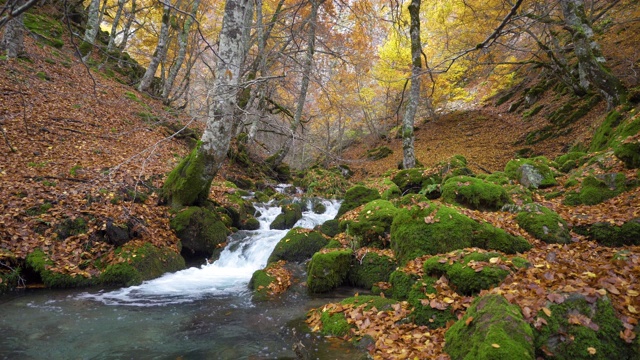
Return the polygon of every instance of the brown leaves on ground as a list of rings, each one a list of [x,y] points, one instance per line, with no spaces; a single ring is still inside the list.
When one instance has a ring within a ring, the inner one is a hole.
[[[292,282],[291,283],[292,276],[291,272],[285,268],[286,262],[287,261],[281,260],[276,262],[269,265],[265,270],[268,275],[274,279],[268,286],[268,295],[275,295],[280,294],[284,292],[291,286]]]
[[[170,229],[166,208],[157,206],[158,198],[154,193],[146,199],[142,197],[161,185],[163,177],[188,150],[176,140],[166,138],[160,123],[179,121],[158,103],[126,86],[93,73],[89,76],[84,65],[63,51],[51,52],[48,47],[40,48],[26,37],[29,61],[14,60],[0,61],[0,122],[6,136],[0,144],[3,158],[0,169],[0,249],[23,259],[36,248],[42,248],[55,263],[52,270],[74,275],[95,276],[98,272],[93,263],[113,250],[113,246],[99,240],[96,234],[103,229],[108,218],[116,224],[134,223],[137,238],[161,247],[172,247],[177,251],[177,239]],[[64,221],[73,221],[82,218],[87,230],[62,239],[58,234]],[[46,73],[48,80],[38,76],[38,72]]]

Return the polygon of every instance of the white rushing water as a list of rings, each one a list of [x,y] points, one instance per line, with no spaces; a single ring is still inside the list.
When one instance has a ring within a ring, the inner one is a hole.
[[[230,237],[227,247],[223,250],[218,260],[210,264],[205,264],[198,268],[194,267],[173,273],[166,274],[159,278],[144,282],[140,285],[124,288],[109,292],[89,293],[82,293],[78,298],[96,300],[108,305],[153,306],[188,302],[211,297],[242,294],[249,291],[247,285],[253,273],[266,265],[269,256],[280,239],[284,237],[288,230],[270,230],[269,225],[280,212],[280,206],[256,205],[256,209],[261,212],[260,220],[260,229],[253,231],[241,231]],[[318,215],[310,211],[303,212],[303,218],[298,221],[295,226],[311,228],[335,217],[340,206],[340,202],[323,200],[323,204],[327,207],[326,213]]]

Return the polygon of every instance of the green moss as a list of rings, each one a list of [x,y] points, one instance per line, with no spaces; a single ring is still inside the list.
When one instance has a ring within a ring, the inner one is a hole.
[[[5,250],[0,250],[0,264],[3,264],[0,267],[0,295],[13,290],[19,286],[21,281],[22,265],[15,256],[14,254]]]
[[[25,13],[23,22],[25,27],[32,33],[34,34],[39,41],[56,48],[62,48],[64,44],[61,38],[64,32],[62,23],[59,22],[49,17],[42,15],[30,13]]]
[[[409,317],[415,324],[428,327],[433,329],[446,326],[447,322],[457,320],[456,316],[450,308],[442,310],[430,307],[429,301],[422,301],[428,298],[427,294],[434,294],[438,291],[433,287],[437,279],[429,276],[425,276],[417,281],[412,285],[408,295],[408,302],[413,308]]]
[[[49,202],[45,202],[45,203],[30,208],[25,211],[25,213],[29,216],[36,216],[41,215],[45,213],[50,209],[52,208],[52,204]]]
[[[74,219],[69,218],[65,218],[62,222],[57,225],[55,231],[59,239],[65,239],[69,237],[86,233],[88,229],[88,227],[85,219],[81,217],[78,217]]]
[[[359,260],[354,258],[348,274],[347,280],[351,285],[362,288],[371,289],[375,283],[381,282],[385,282],[389,279],[389,275],[395,270],[396,266],[394,259],[374,252],[368,252],[364,257]]]
[[[399,187],[393,182],[390,179],[386,178],[382,181],[382,185],[383,185],[385,189],[383,190],[381,194],[381,198],[385,200],[389,200],[401,197],[402,193]]]
[[[625,163],[625,167],[629,169],[640,168],[640,140],[636,139],[632,139],[623,142],[618,145],[614,148],[614,153],[616,157]]]
[[[296,203],[292,203],[281,207],[281,213],[273,221],[270,225],[270,229],[284,230],[292,228],[298,220],[302,219],[302,212],[300,204]]]
[[[401,270],[395,270],[390,274],[389,278],[389,282],[392,286],[391,290],[391,294],[394,299],[401,300],[407,300],[413,285],[418,279],[417,275],[409,274]]]
[[[368,160],[379,160],[387,157],[393,153],[391,149],[386,146],[382,146],[372,149],[366,151],[366,156]]]
[[[605,119],[596,131],[592,139],[589,149],[590,152],[594,152],[604,150],[608,146],[609,146],[614,137],[615,129],[621,122],[623,118],[622,114],[616,110],[612,110],[612,111],[608,113]]]
[[[507,175],[503,172],[499,171],[491,174],[485,177],[484,180],[491,183],[498,185],[506,185],[511,183],[511,181]]]
[[[596,223],[589,226],[578,226],[573,229],[578,233],[584,235],[596,241],[601,245],[617,247],[622,246],[640,245],[640,219],[636,218],[629,221],[620,226],[613,225],[608,223]]]
[[[109,265],[105,268],[100,277],[101,284],[127,286],[138,285],[143,281],[152,279],[160,276],[167,272],[174,272],[185,268],[185,263],[183,258],[179,254],[168,248],[159,248],[147,242],[141,245],[129,243],[115,250],[116,258],[120,257],[124,260],[119,263]]]
[[[340,233],[339,226],[339,220],[335,219],[330,220],[326,221],[320,226],[320,232],[330,237],[333,237]]]
[[[183,247],[183,251],[188,251],[192,254],[203,254],[208,257],[212,255],[219,245],[227,241],[228,229],[216,213],[208,209],[200,207],[190,207],[178,213],[171,221],[170,224],[171,228],[175,231],[177,236],[181,241]]]
[[[338,249],[343,248],[343,244],[338,241],[334,239],[332,239],[323,247],[326,249]]]
[[[375,200],[366,204],[355,220],[347,220],[340,223],[340,230],[346,231],[348,228],[348,234],[359,237],[361,240],[361,246],[372,246],[380,248],[388,247],[388,237],[393,219],[398,209],[390,202],[386,200]]]
[[[537,114],[544,108],[544,105],[540,104],[540,105],[534,107],[524,112],[522,116],[524,120],[525,120],[536,115]]]
[[[95,284],[95,279],[85,277],[78,275],[74,276],[57,272],[50,269],[55,263],[40,249],[36,249],[26,257],[26,265],[39,275],[42,280],[44,285],[49,288],[68,288],[89,286]]]
[[[528,250],[531,246],[524,239],[515,237],[486,223],[482,224],[475,221],[451,208],[440,205],[433,204],[423,209],[417,206],[410,209],[399,209],[393,221],[391,229],[391,246],[395,253],[399,263],[403,264],[407,261],[426,254],[434,255],[472,246],[482,247],[488,249],[499,250],[506,253],[513,253]]]
[[[416,168],[399,171],[391,180],[397,185],[402,194],[413,193],[418,193],[425,186],[433,184],[440,184],[442,178],[438,175],[428,176],[430,175],[424,175],[424,169]]]
[[[294,185],[305,189],[307,195],[325,198],[342,198],[349,187],[349,183],[343,175],[340,169],[328,170],[316,167],[305,172],[303,177],[295,180]]]
[[[518,306],[509,304],[507,300],[500,295],[490,294],[476,299],[463,317],[452,326],[445,334],[445,351],[454,360],[530,359],[534,360],[533,333],[531,327],[525,322]],[[468,324],[468,318],[472,318]]]
[[[320,293],[329,291],[343,284],[347,277],[351,262],[353,252],[350,248],[343,250],[339,250],[326,253],[318,253],[314,254],[308,266],[307,286],[310,293]]]
[[[516,216],[516,220],[519,226],[535,237],[547,243],[557,243],[566,244],[571,241],[568,224],[555,212],[543,206],[535,204],[529,204]]]
[[[199,153],[200,143],[195,149],[176,166],[176,168],[170,172],[162,188],[162,197],[175,209],[185,206],[198,205],[203,204],[208,197],[211,181],[204,178],[205,166],[213,159],[209,159],[204,155]]]
[[[581,152],[570,152],[566,154],[560,156],[555,159],[555,161],[558,167],[562,172],[567,173],[571,170],[578,167],[586,162],[587,155],[585,152]]]
[[[322,248],[329,242],[322,234],[316,231],[309,232],[300,228],[293,228],[280,240],[269,257],[268,263],[272,263],[281,260],[297,262],[305,261]]]
[[[269,291],[268,286],[276,279],[271,276],[264,270],[256,270],[253,274],[248,285],[253,292],[254,299],[259,300],[266,300],[268,297],[268,293]]]
[[[551,169],[549,160],[542,156],[529,159],[517,159],[509,161],[505,167],[505,174],[511,179],[516,180],[528,188],[544,188],[557,185],[557,181],[555,179],[556,173]]]
[[[342,337],[348,334],[351,327],[347,321],[345,315],[341,312],[335,313],[331,313],[327,311],[322,312],[320,320],[322,324],[322,328],[321,333],[324,335]]]
[[[498,285],[503,281],[510,272],[500,267],[489,262],[490,258],[501,258],[502,256],[498,253],[470,253],[457,262],[449,263],[441,263],[441,257],[436,256],[429,259],[423,263],[425,274],[436,277],[445,275],[458,293],[469,296]],[[469,265],[470,261],[477,262],[486,262],[479,271]]]
[[[490,210],[498,210],[504,205],[511,201],[505,189],[501,186],[475,178],[466,176],[456,176],[448,179],[442,187],[442,197],[445,202],[459,204],[473,209]]]
[[[623,329],[621,321],[617,318],[613,307],[607,298],[598,299],[594,304],[587,302],[583,295],[573,294],[561,304],[553,304],[548,307],[551,312],[551,317],[541,311],[538,316],[545,320],[546,324],[535,330],[535,345],[538,356],[545,357],[553,353],[553,359],[563,360],[598,359],[604,360],[609,359],[630,359],[635,358],[631,351],[631,347],[620,338],[619,334]],[[591,326],[570,323],[569,317],[584,315],[590,322]],[[597,351],[593,355],[589,353],[589,348],[593,348]]]
[[[625,175],[621,173],[609,174],[602,175],[597,178],[594,176],[587,176],[583,181],[579,192],[570,193],[565,197],[564,204],[569,205],[576,205],[580,204],[593,205],[598,204],[606,200],[616,196],[626,190],[626,179]]]
[[[336,216],[338,218],[347,212],[359,206],[380,198],[380,195],[377,190],[368,188],[364,186],[360,185],[356,185],[345,192],[345,197],[342,203]]]

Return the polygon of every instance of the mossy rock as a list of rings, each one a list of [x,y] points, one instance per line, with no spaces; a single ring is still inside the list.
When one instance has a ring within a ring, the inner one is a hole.
[[[594,152],[603,150],[609,146],[615,137],[615,130],[618,126],[622,122],[624,118],[622,114],[617,110],[613,110],[608,113],[601,125],[597,128],[595,133],[592,139],[589,149],[590,152]]]
[[[636,218],[627,222],[620,226],[614,225],[607,223],[597,223],[587,226],[578,226],[573,229],[578,233],[596,241],[601,245],[614,247],[640,245],[640,218]]]
[[[347,212],[359,206],[380,198],[380,195],[377,190],[368,188],[364,186],[360,185],[356,185],[348,190],[347,191],[336,216],[336,220],[338,218]]]
[[[614,359],[637,359],[637,354],[632,353],[632,347],[619,337],[619,333],[624,330],[621,321],[616,317],[616,313],[611,303],[606,297],[598,299],[595,303],[588,302],[582,294],[572,294],[560,304],[552,304],[548,306],[552,316],[549,316],[542,311],[537,315],[547,322],[535,331],[535,341],[536,355],[542,358],[549,358],[561,360],[599,359],[603,360]],[[571,317],[584,319],[585,323],[576,324],[570,321]],[[595,354],[590,354],[590,348],[595,349]]]
[[[314,196],[324,198],[342,198],[350,185],[347,179],[340,168],[328,170],[319,167],[315,167],[305,172],[303,177],[294,180],[294,185],[305,189],[305,193],[310,196]],[[348,175],[348,170],[344,172]]]
[[[319,227],[319,231],[329,237],[333,237],[340,233],[339,226],[339,220],[335,219],[330,220],[326,221]]]
[[[317,201],[312,203],[312,209],[313,213],[320,215],[325,213],[327,210],[326,206],[321,202]]]
[[[511,202],[511,201],[506,191],[503,187],[490,182],[475,178],[466,176],[457,176],[447,179],[442,188],[442,199],[446,202],[459,204],[472,209],[489,210],[499,210],[504,205]]]
[[[249,289],[253,291],[253,298],[257,300],[266,300],[268,297],[268,286],[277,279],[269,275],[266,271],[261,269],[262,270],[257,270],[253,273],[248,285]]]
[[[25,13],[23,22],[25,27],[33,34],[34,34],[39,41],[56,48],[61,48],[65,45],[62,39],[64,32],[63,24],[47,16],[30,13]]]
[[[256,191],[254,194],[254,196],[257,201],[258,202],[263,203],[267,203],[269,200],[269,196],[265,194],[266,193],[260,191]]]
[[[430,306],[429,301],[423,302],[423,300],[428,299],[428,294],[436,294],[437,292],[434,285],[438,279],[428,276],[424,276],[413,284],[408,294],[408,302],[413,308],[409,318],[415,324],[428,327],[432,329],[445,327],[448,322],[457,320],[457,317],[451,308],[441,310]]]
[[[391,285],[391,295],[394,299],[401,300],[407,300],[413,285],[419,278],[417,275],[413,274],[407,273],[401,270],[394,270],[389,276],[389,282]]]
[[[614,148],[614,153],[616,157],[625,163],[625,167],[631,169],[640,168],[640,140],[639,136],[634,138],[630,138],[621,143]]]
[[[379,160],[387,157],[393,153],[391,149],[386,146],[382,146],[372,149],[366,151],[366,156],[368,160]]]
[[[388,237],[393,219],[398,209],[389,201],[380,199],[369,202],[364,206],[356,219],[352,220],[345,220],[340,223],[340,230],[345,232],[348,228],[348,234],[357,237],[361,240],[361,246],[371,246],[381,248],[389,247]]]
[[[316,252],[326,246],[329,240],[323,236],[320,232],[314,231],[310,231],[300,228],[293,228],[278,242],[268,259],[268,263],[272,263],[281,260],[292,262],[301,262],[307,260]]]
[[[222,244],[226,242],[229,231],[218,215],[214,212],[202,207],[189,207],[181,211],[171,220],[170,225],[180,240],[183,248],[182,252],[187,252],[191,255],[202,255],[209,258],[217,248]]]
[[[572,170],[580,166],[586,162],[588,155],[584,152],[577,151],[573,152],[570,152],[566,154],[559,156],[554,160],[558,167],[558,169],[564,173],[567,173]]]
[[[374,252],[369,252],[359,260],[355,258],[353,260],[347,278],[348,283],[354,286],[367,289],[371,289],[375,283],[381,282],[385,282],[389,279],[389,275],[394,271],[397,265],[394,259],[387,256],[378,254]]]
[[[402,193],[399,187],[393,182],[389,179],[385,178],[382,182],[383,189],[381,194],[381,198],[385,200],[390,200],[398,198],[402,196]]]
[[[570,192],[565,196],[564,205],[578,205],[580,204],[593,205],[597,204],[614,197],[626,190],[626,183],[627,179],[623,173],[613,173],[611,174],[605,174],[594,176],[591,175],[584,178],[579,192]]]
[[[199,152],[200,142],[188,156],[183,159],[169,174],[162,188],[162,199],[170,205],[173,209],[178,209],[184,206],[201,205],[207,200],[211,184],[211,180],[207,180],[203,175],[207,164],[214,160]]]
[[[518,306],[510,304],[503,296],[495,294],[489,294],[476,299],[463,317],[454,324],[445,334],[445,352],[454,360],[461,360],[528,359],[535,360],[533,343],[534,337],[533,332],[530,326],[524,319]]]
[[[59,239],[63,240],[71,236],[83,234],[87,232],[88,228],[86,220],[82,217],[78,217],[74,219],[69,218],[65,218],[62,222],[57,225],[55,231]]]
[[[321,333],[326,336],[330,336],[343,337],[348,334],[353,325],[351,325],[347,322],[346,317],[343,312],[332,313],[328,311],[323,311],[320,318],[322,325]]]
[[[132,286],[141,284],[143,281],[156,278],[168,272],[173,272],[181,270],[185,268],[185,261],[179,254],[168,248],[159,248],[147,242],[135,244],[131,242],[115,250],[115,254],[116,258],[121,257],[124,261],[114,264],[108,265],[100,275],[100,283],[107,285]]]
[[[319,253],[314,254],[308,266],[307,285],[309,293],[321,293],[330,291],[343,284],[347,278],[349,271],[353,254],[352,249],[342,249],[325,253]]]
[[[57,272],[50,270],[51,266],[55,265],[53,261],[40,249],[36,249],[28,255],[26,259],[26,266],[39,275],[46,288],[69,288],[90,286],[96,284],[96,278],[90,278],[79,275],[74,276]]]
[[[568,224],[555,212],[541,205],[535,204],[527,204],[515,218],[519,226],[535,237],[547,243],[555,243],[566,244],[571,241]]]
[[[442,179],[439,174],[425,175],[425,169],[416,168],[399,171],[391,180],[397,185],[402,194],[413,193],[418,193],[426,186],[440,184]]]
[[[302,218],[302,212],[300,204],[292,203],[281,207],[281,213],[273,221],[270,225],[270,229],[282,230],[291,229],[296,223],[296,222]]]
[[[450,283],[459,294],[469,296],[477,294],[482,290],[487,290],[500,284],[511,272],[489,262],[491,258],[501,258],[502,256],[498,253],[481,253],[477,252],[468,254],[458,261],[451,263],[446,262],[444,263],[440,262],[443,258],[439,256],[432,257],[426,261],[423,266],[426,275],[437,277],[444,275],[449,279]],[[487,262],[482,266],[480,271],[468,265],[471,261],[478,262]]]
[[[474,175],[472,171],[467,167],[467,161],[465,157],[461,155],[455,155],[450,158],[444,161],[439,162],[436,166],[443,181],[446,181],[448,178],[458,176],[470,176]]]
[[[550,168],[550,161],[544,157],[536,157],[529,159],[516,159],[509,161],[505,167],[505,174],[510,178],[517,181],[521,184],[528,188],[544,188],[557,185],[557,182],[555,178],[556,172]]]
[[[391,229],[391,247],[394,251],[400,264],[423,255],[433,255],[474,246],[490,250],[498,250],[505,253],[524,252],[532,247],[524,238],[511,236],[503,230],[494,227],[487,223],[481,224],[449,207],[442,205],[432,204],[425,208],[415,207],[408,209],[399,209],[393,221]]]
[[[363,306],[363,310],[367,311],[375,308],[380,311],[388,310],[392,308],[390,307],[398,302],[393,299],[389,299],[384,297],[372,295],[360,295],[358,296],[350,297],[346,298],[340,302],[343,305],[353,305],[357,307]]]
[[[483,180],[498,185],[506,185],[511,184],[512,180],[503,172],[502,171],[498,171],[484,177]],[[480,176],[477,177],[481,178]]]

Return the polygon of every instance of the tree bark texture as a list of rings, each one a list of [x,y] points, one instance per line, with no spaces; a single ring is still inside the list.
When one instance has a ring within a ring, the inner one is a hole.
[[[166,55],[166,51],[168,46],[169,36],[170,17],[171,7],[167,5],[164,5],[161,28],[157,45],[148,67],[140,82],[138,89],[140,91],[148,91],[150,88],[159,65]]]
[[[107,50],[109,52],[113,51],[115,46],[115,42],[117,35],[117,29],[127,0],[118,0],[118,7],[112,23],[112,28],[111,28]]]
[[[414,122],[420,96],[420,91],[421,85],[420,76],[422,66],[421,61],[421,55],[422,49],[420,35],[420,12],[421,0],[412,0],[408,8],[410,16],[410,30],[411,46],[412,68],[411,82],[408,103],[403,117],[402,126],[403,152],[403,168],[407,169],[415,167],[416,161],[414,147]]]
[[[8,58],[16,58],[24,52],[24,25],[23,20],[24,16],[22,13],[8,20],[4,28],[4,32],[0,46],[2,49],[6,50],[6,54]],[[16,7],[20,7],[24,1],[18,0],[14,3]]]

